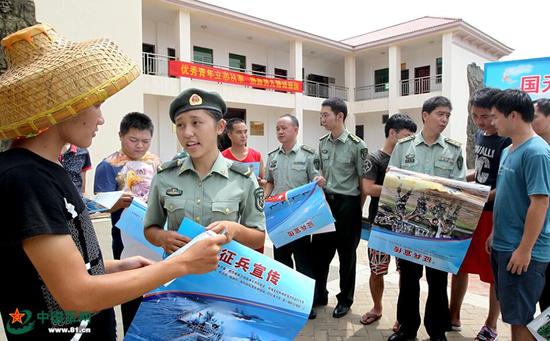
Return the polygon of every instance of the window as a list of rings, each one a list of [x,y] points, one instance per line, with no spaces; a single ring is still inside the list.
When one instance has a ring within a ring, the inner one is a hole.
[[[247,71],[246,70],[246,57],[244,56],[230,53],[229,56],[229,68],[234,71],[243,72]]]
[[[213,63],[213,50],[211,49],[201,47],[197,46],[193,46],[193,61],[201,64],[212,65]]]
[[[388,90],[389,74],[389,70],[390,69],[387,68],[383,69],[375,70],[375,76],[374,74],[375,82],[375,92],[383,92]]]
[[[442,57],[438,57],[440,58],[436,58],[436,83],[438,84],[442,82],[442,71],[443,73],[442,66]]]
[[[285,69],[275,68],[274,71],[274,77],[277,78],[283,79],[287,79],[287,70]],[[285,93],[285,91],[276,90],[276,92],[281,92]],[[302,67],[302,73],[304,69]]]
[[[259,76],[265,77],[266,75],[266,66],[264,65],[257,64],[253,64],[251,65],[252,69],[252,74]],[[258,89],[265,90],[265,88],[261,88],[253,87],[254,89]]]

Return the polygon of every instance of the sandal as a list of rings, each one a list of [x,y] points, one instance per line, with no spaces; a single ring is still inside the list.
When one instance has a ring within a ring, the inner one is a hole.
[[[360,323],[364,325],[369,325],[379,320],[382,316],[382,314],[377,315],[370,312],[366,312],[362,317],[361,316]]]

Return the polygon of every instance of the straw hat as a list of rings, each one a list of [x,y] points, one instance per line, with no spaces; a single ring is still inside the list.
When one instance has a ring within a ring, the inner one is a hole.
[[[68,41],[61,37],[48,25],[40,24],[21,30],[6,37],[1,41],[8,63],[8,70],[0,76],[0,140],[34,136],[51,126],[76,116],[81,111],[103,101],[122,89],[139,76],[140,71],[136,64],[121,51],[116,44],[106,38],[76,43]]]

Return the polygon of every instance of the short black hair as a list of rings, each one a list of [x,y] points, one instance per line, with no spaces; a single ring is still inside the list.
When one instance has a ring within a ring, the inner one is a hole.
[[[284,118],[285,117],[289,118],[294,126],[298,128],[299,126],[299,122],[295,115],[289,114],[283,114],[285,115],[281,115],[280,118]]]
[[[404,113],[396,113],[388,118],[385,125],[385,137],[388,138],[390,129],[394,129],[398,134],[402,129],[406,129],[414,133],[417,131],[417,126],[410,116]]]
[[[139,112],[130,112],[124,116],[120,123],[119,133],[122,135],[128,134],[129,130],[133,128],[141,131],[145,130],[149,130],[152,136],[154,131],[154,126],[152,121],[149,116],[143,113]]]
[[[542,98],[540,99],[539,99],[534,102],[538,111],[539,111],[546,116],[549,116],[550,114],[550,98]]]
[[[494,88],[484,88],[476,90],[470,101],[470,105],[486,109],[492,109],[494,103],[494,99],[495,95],[501,92],[502,90]]]
[[[234,129],[234,125],[238,124],[243,123],[246,125],[246,123],[243,119],[236,117],[228,120],[226,128],[226,132],[229,133],[231,133]]]
[[[534,117],[534,108],[533,103],[529,95],[521,90],[515,89],[508,89],[502,91],[496,95],[495,94],[493,107],[497,109],[500,112],[506,117],[507,117],[514,111],[520,114],[523,121],[529,123],[533,121]]]
[[[447,98],[443,96],[435,96],[426,100],[423,104],[422,108],[422,112],[426,112],[431,113],[438,107],[447,107],[451,110],[452,110],[452,106],[451,101]]]
[[[341,98],[335,97],[331,97],[323,101],[321,106],[327,106],[331,108],[331,109],[336,115],[341,112],[344,114],[344,122],[345,120],[348,112],[346,103]]]

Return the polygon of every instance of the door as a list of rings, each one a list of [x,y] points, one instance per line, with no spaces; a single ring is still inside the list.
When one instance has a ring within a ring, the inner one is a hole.
[[[143,58],[142,59],[142,64],[144,74],[150,74],[155,75],[156,73],[155,45],[144,43],[142,45]]]
[[[414,92],[415,94],[428,93],[430,92],[430,66],[428,65],[429,66],[424,66],[416,68],[415,69],[415,87]]]
[[[409,93],[409,70],[407,69],[403,70],[401,70],[401,96],[407,96]]]
[[[266,75],[266,65],[252,64],[252,74],[263,77],[267,76]],[[252,87],[255,89],[265,90],[265,88],[261,87]]]

